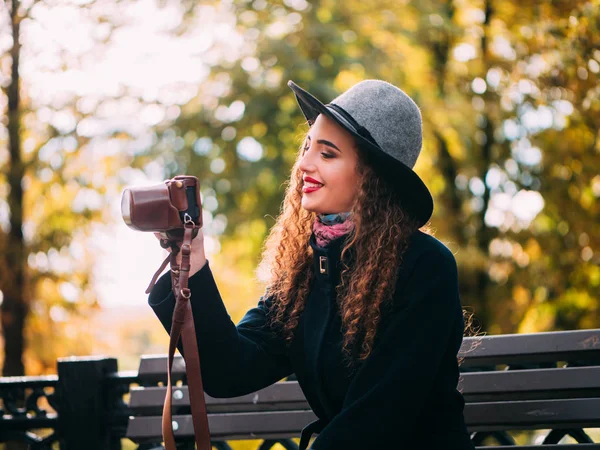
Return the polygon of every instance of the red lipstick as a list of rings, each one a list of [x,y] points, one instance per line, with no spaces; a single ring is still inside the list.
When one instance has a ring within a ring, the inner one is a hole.
[[[305,184],[302,189],[303,193],[310,193],[315,191],[321,188],[323,184],[317,180],[311,177],[306,176],[306,177],[302,178]],[[306,183],[313,183],[319,185],[317,186],[307,186]]]

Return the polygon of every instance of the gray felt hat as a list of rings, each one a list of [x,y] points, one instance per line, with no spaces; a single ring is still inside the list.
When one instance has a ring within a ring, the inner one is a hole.
[[[368,158],[379,171],[399,190],[402,203],[419,221],[421,227],[429,220],[433,211],[433,199],[425,184],[413,169],[421,150],[422,142],[422,121],[419,108],[411,98],[400,89],[389,83],[379,80],[366,80],[359,82],[327,104],[325,104],[290,80],[287,84],[294,92],[299,105],[308,122],[312,123],[321,112],[335,121],[354,136],[360,148],[365,150]]]

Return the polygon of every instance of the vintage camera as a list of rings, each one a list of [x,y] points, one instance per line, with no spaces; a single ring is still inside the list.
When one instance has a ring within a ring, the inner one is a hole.
[[[199,189],[199,182],[197,176],[179,175],[158,185],[126,188],[122,193],[121,206],[122,217],[126,224],[134,230],[160,233],[163,239],[169,241],[182,241],[185,223],[193,223],[193,237],[195,237],[202,226],[202,210]]]

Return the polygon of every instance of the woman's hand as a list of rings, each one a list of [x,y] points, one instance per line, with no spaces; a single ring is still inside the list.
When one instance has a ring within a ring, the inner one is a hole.
[[[204,246],[204,237],[202,228],[200,228],[196,237],[192,241],[191,245],[190,266],[190,271],[189,276],[191,277],[196,273],[205,265],[206,261]],[[181,250],[177,256],[177,261],[178,265],[181,265]],[[160,233],[154,233],[155,236],[159,241],[162,240]],[[167,248],[167,252],[171,252],[171,248]]]

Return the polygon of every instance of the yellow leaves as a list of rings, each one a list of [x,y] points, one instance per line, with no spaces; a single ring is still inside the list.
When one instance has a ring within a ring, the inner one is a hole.
[[[580,124],[573,122],[570,126],[562,130],[562,134],[560,141],[556,142],[556,146],[561,149],[562,152],[569,156],[569,160],[574,157],[579,158],[581,154],[591,148],[595,142],[595,131],[593,131]],[[569,172],[573,169],[569,168]]]
[[[559,222],[557,226],[557,229],[560,234],[564,236],[569,232],[569,227],[570,229],[568,222],[564,221]]]
[[[239,441],[230,441],[227,443],[231,446],[232,450],[255,450],[257,447],[257,440],[250,441],[252,440],[241,440]],[[285,447],[278,443],[272,446],[272,450],[285,450]],[[298,445],[299,443],[299,439],[294,437],[293,441]]]
[[[70,355],[87,355],[92,353],[93,342],[92,329],[90,325],[91,309],[82,304],[78,305],[78,310],[74,311],[62,306],[57,281],[45,279],[38,286],[37,292],[40,293],[40,297],[34,297],[36,301],[29,316],[25,334],[28,345],[24,357],[27,374],[34,375],[56,372],[55,362],[58,357]]]
[[[530,262],[530,258],[527,252],[523,249],[522,245],[517,242],[512,242],[512,257],[515,262],[521,267],[526,267]]]
[[[600,286],[600,268],[596,265],[591,265],[593,266],[589,267],[588,276],[589,283],[591,287],[596,287]]]
[[[584,188],[581,193],[579,200],[579,202],[583,208],[587,209],[591,209],[595,204],[596,200],[593,193],[591,188]]]
[[[510,300],[512,304],[510,309],[511,315],[510,313],[512,323],[519,323],[524,314],[527,312],[531,304],[531,293],[529,289],[521,284],[518,284],[512,288],[512,295]]]
[[[256,207],[258,200],[254,193],[246,192],[240,193],[239,205],[242,212],[249,213]]]
[[[317,10],[317,17],[321,23],[326,23],[330,22],[332,18],[332,11],[324,7],[322,7]]]
[[[571,168],[574,174],[578,175],[581,174],[583,167],[583,165],[581,161],[577,159],[573,159],[571,162]]]
[[[545,304],[537,305],[530,307],[518,327],[518,333],[532,333],[544,331],[550,331],[554,329],[555,313],[554,309],[550,304],[546,303]]]
[[[324,67],[331,67],[334,62],[334,61],[333,57],[329,54],[324,54],[319,57],[319,64]]]
[[[583,291],[573,288],[568,290],[567,290],[565,294],[559,298],[559,303],[561,303],[566,307],[571,308],[576,311],[580,311],[591,310],[597,308],[597,304],[595,299],[591,296],[589,292]]]
[[[44,297],[57,299],[56,298],[58,295],[58,289],[55,281],[49,278],[43,278],[35,287],[35,292],[34,297],[37,298]]]
[[[538,286],[534,291],[534,297],[533,295],[534,303],[541,303],[547,300],[548,298],[548,289],[544,286]]]
[[[461,140],[461,136],[456,128],[449,128],[444,130],[444,135],[446,142],[448,152],[453,159],[460,161],[464,160],[467,156],[466,148]]]
[[[280,97],[280,98],[278,102],[278,109],[283,112],[291,112],[295,111],[297,107],[297,103],[294,96],[288,95]]]
[[[252,136],[258,139],[261,138],[267,133],[268,129],[267,125],[263,122],[261,121],[257,121],[259,122],[254,123],[251,127]]]
[[[524,251],[526,252],[531,262],[539,260],[542,254],[542,250],[537,240],[533,239],[534,238],[529,238],[526,243],[524,247]]]
[[[431,192],[434,197],[444,192],[446,188],[446,180],[444,176],[437,174],[433,174],[429,179],[427,183]]]
[[[580,195],[580,191],[579,187],[573,184],[570,184],[567,189],[570,197],[574,200],[578,200],[578,199]]]
[[[272,170],[268,168],[261,170],[258,176],[257,181],[257,185],[260,187],[263,194],[270,195],[274,194],[277,190],[278,184],[278,180]]]
[[[591,328],[596,326],[597,300],[587,291],[575,288],[568,289],[556,298],[544,301],[547,293],[544,288],[538,288],[534,295],[535,300],[529,308],[520,323],[518,329],[518,333],[531,333],[535,332],[556,330],[555,319],[560,316],[562,322],[567,322],[577,320],[582,328]]]
[[[592,296],[589,292],[581,289],[574,288],[570,288],[557,299],[557,314],[562,320],[567,321],[577,320],[582,328],[590,328],[595,327],[598,308],[597,299]]]
[[[480,270],[485,270],[488,265],[488,258],[486,253],[482,251],[476,246],[469,246],[460,249],[460,251],[456,257],[458,262],[461,267],[468,269],[474,273]],[[447,246],[450,244],[446,244]]]
[[[515,285],[512,290],[512,295],[513,299],[517,306],[521,308],[527,306],[531,300],[531,294],[528,289],[521,285]]]
[[[334,86],[337,91],[342,92],[348,89],[355,84],[364,79],[364,67],[363,71],[359,72],[347,70],[343,70],[339,72],[334,82]]]
[[[237,228],[235,236],[223,242],[222,247],[222,252],[214,256],[211,262],[211,268],[218,282],[219,289],[229,312],[235,322],[239,321],[248,309],[255,306],[258,300],[264,291],[264,286],[255,279],[254,272],[256,265],[255,256],[260,250],[266,231],[266,226],[264,220],[254,220]]]

